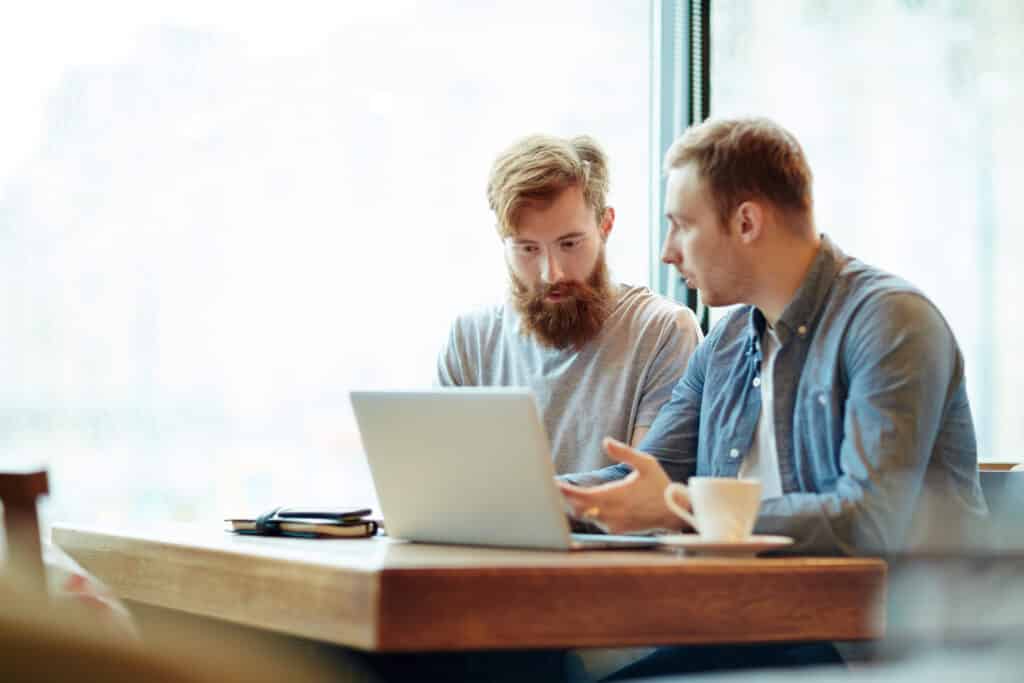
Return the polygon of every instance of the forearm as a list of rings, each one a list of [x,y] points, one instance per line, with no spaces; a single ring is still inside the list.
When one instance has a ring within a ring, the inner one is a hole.
[[[894,539],[872,524],[863,524],[857,508],[853,501],[844,501],[836,494],[793,493],[764,501],[754,530],[758,534],[787,536],[794,539],[794,544],[784,550],[790,553],[816,555],[853,555],[884,554],[884,550],[893,544]]]

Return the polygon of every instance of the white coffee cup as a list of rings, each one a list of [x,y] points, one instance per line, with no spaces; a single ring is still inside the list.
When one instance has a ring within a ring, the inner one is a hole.
[[[690,478],[687,485],[672,483],[664,491],[665,502],[671,510],[689,524],[706,540],[723,541],[743,541],[750,537],[759,511],[761,499],[761,484],[759,480],[715,477],[695,477]],[[681,495],[690,501],[692,513],[683,507],[676,499],[676,495]]]

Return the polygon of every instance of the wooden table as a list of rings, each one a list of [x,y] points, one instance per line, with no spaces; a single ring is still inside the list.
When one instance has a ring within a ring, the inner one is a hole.
[[[237,536],[214,527],[178,526],[127,530],[58,526],[53,529],[53,541],[127,600],[374,651],[402,651],[625,646],[632,645],[873,639],[883,636],[886,564],[881,560],[817,558],[739,559],[691,558],[664,551],[639,550],[574,552],[534,551],[414,544],[384,538],[321,540]]]

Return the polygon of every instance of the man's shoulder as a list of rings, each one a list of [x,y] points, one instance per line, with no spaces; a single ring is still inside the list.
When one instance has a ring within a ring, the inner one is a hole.
[[[487,304],[476,306],[458,313],[453,320],[452,328],[461,332],[466,332],[491,328],[502,323],[507,316],[504,304]]]
[[[855,258],[847,257],[841,264],[832,288],[832,305],[847,310],[851,316],[876,315],[893,306],[915,306],[921,309],[938,313],[938,308],[930,298],[918,287],[905,278]]]
[[[508,324],[510,315],[509,307],[503,304],[487,304],[468,309],[456,315],[450,326],[450,336],[457,343],[463,346],[468,345],[485,345],[487,341],[501,336],[504,325]]]
[[[628,324],[655,329],[676,328],[683,332],[694,333],[699,332],[699,324],[692,310],[678,302],[653,292],[649,288],[642,286],[634,286],[623,284],[616,308],[616,313]]]
[[[869,290],[876,289],[882,291],[897,291],[916,290],[917,288],[904,278],[880,267],[868,263],[852,256],[845,256],[839,264],[836,277],[840,281],[861,290],[865,289]]]
[[[959,355],[959,347],[951,325],[937,304],[919,288],[905,278],[850,257],[841,265],[832,288],[831,299],[822,319],[827,325],[823,342],[826,346],[834,344],[838,352],[847,353],[862,352],[866,349],[876,355],[895,344],[908,343],[911,337],[926,338],[931,346],[952,349]]]

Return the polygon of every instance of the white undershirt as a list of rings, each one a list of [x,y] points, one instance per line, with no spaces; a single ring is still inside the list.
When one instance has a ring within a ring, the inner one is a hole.
[[[753,442],[750,450],[740,467],[739,479],[760,479],[762,486],[762,499],[774,498],[782,496],[782,489],[775,432],[773,394],[773,370],[775,360],[780,343],[774,329],[766,325],[765,332],[762,336],[762,359],[759,380],[761,395],[761,410]]]

